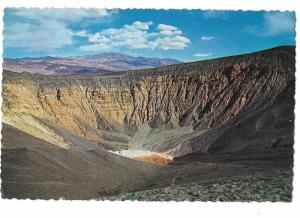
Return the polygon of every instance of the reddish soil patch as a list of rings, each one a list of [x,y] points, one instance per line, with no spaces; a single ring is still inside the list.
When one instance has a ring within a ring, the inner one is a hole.
[[[134,157],[133,159],[142,161],[147,162],[159,164],[167,164],[171,162],[172,160],[162,156],[157,155],[153,154],[155,155],[144,156]]]

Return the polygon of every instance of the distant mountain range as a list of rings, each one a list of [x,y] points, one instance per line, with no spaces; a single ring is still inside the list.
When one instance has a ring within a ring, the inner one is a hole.
[[[22,58],[14,59],[8,58],[4,59],[3,68],[6,70],[17,72],[23,72],[36,73],[45,75],[49,75],[82,74],[94,74],[128,70],[137,69],[153,68],[168,65],[177,64],[182,62],[177,60],[168,58],[156,58],[136,57],[128,55],[117,53],[102,53],[95,55],[78,56],[66,57],[54,57],[48,56],[36,58]]]

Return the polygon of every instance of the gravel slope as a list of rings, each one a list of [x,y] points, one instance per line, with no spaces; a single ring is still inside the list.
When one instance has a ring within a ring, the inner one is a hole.
[[[285,202],[290,202],[292,199],[292,179],[291,172],[287,171],[279,171],[272,174],[261,174],[250,176],[237,176],[203,184],[197,183],[193,183],[182,185],[175,185],[163,188],[139,192],[134,192],[113,196],[100,198],[99,200],[128,200],[151,201],[256,201],[263,202],[267,201],[276,202],[280,201]]]

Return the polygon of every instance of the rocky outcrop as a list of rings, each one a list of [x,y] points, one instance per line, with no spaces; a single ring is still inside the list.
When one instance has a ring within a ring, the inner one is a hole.
[[[286,46],[249,54],[198,62],[174,65],[153,69],[129,71],[115,74],[103,75],[88,75],[48,76],[21,74],[5,71],[3,86],[3,105],[4,121],[33,135],[44,139],[55,138],[54,142],[69,143],[59,139],[61,135],[53,126],[57,126],[78,135],[102,144],[123,143],[130,147],[134,146],[156,151],[164,151],[176,156],[198,151],[204,152],[237,151],[245,149],[264,149],[265,145],[288,144],[292,143],[293,135],[293,113],[294,103],[293,99],[295,74],[295,48]],[[37,133],[37,124],[49,129],[48,135]],[[262,134],[265,139],[253,141],[253,137],[260,138]],[[248,131],[248,123],[252,129]],[[267,135],[272,135],[270,141]],[[252,143],[247,143],[250,138]],[[223,141],[224,137],[229,140]]]

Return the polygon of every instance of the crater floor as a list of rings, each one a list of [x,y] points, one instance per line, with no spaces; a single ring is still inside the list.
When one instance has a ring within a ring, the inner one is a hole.
[[[114,151],[110,151],[115,154],[116,154],[133,159],[145,162],[160,164],[169,164],[173,159],[174,158],[170,155],[164,153],[154,152],[148,150],[136,149],[127,149],[129,150]]]

